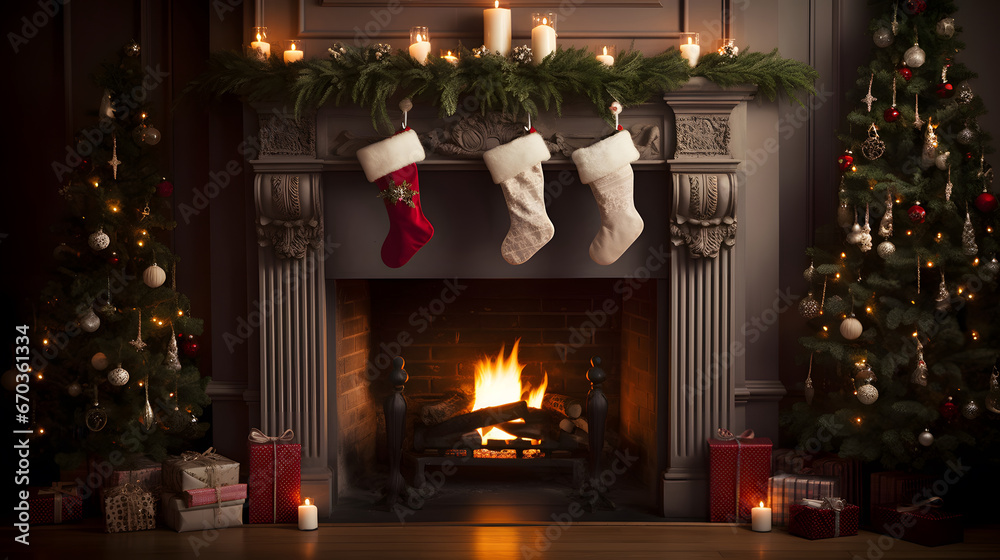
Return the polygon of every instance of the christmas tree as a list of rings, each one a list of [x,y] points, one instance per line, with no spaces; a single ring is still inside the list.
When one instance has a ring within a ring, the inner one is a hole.
[[[976,125],[986,108],[967,82],[976,75],[961,63],[960,28],[956,26],[954,1],[882,1],[870,28],[875,45],[870,62],[858,70],[857,90],[848,95],[852,109],[840,137],[846,151],[836,159],[841,175],[837,225],[820,230],[804,276],[811,290],[798,309],[815,334],[801,338],[809,368],[805,382],[806,402],[796,403],[783,417],[783,423],[807,450],[822,448],[865,461],[878,461],[886,467],[928,468],[953,458],[995,457],[1000,396],[993,365],[1000,354],[996,281],[998,273],[997,200],[989,190],[994,175],[987,161],[991,152],[988,135]]]
[[[103,65],[96,79],[103,92],[95,124],[81,130],[67,149],[66,161],[52,163],[71,217],[56,227],[64,242],[55,249],[53,279],[42,289],[42,302],[31,329],[35,349],[31,362],[36,400],[34,426],[39,441],[34,447],[47,450],[63,468],[72,468],[89,455],[106,459],[144,454],[159,459],[205,433],[209,425],[197,421],[209,399],[205,393],[208,377],[202,377],[194,360],[203,322],[191,316],[188,299],[175,288],[175,271],[179,258],[169,249],[167,232],[176,226],[170,217],[172,185],[157,168],[156,146],[161,137],[143,107],[152,82],[140,65],[138,44],[127,45],[117,62]]]

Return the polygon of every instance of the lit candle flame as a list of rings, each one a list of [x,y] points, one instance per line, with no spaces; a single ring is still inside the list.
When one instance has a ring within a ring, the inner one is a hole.
[[[693,39],[692,37],[688,37],[687,40],[687,44],[693,44]]]
[[[761,500],[759,503],[759,507],[763,508],[764,506],[763,507],[763,503]]]
[[[543,18],[543,22],[542,23],[543,25],[547,25],[547,18]]]
[[[291,48],[290,50],[294,51],[296,50],[296,46],[294,42],[292,43],[291,44]]]
[[[422,36],[418,33],[416,36],[416,42],[418,43],[423,41]]]
[[[311,505],[310,503],[310,499],[308,498],[305,499],[305,504],[306,506]]]
[[[608,50],[607,46],[604,46],[603,49],[603,55],[607,55],[608,54]]]
[[[495,0],[495,8],[499,8],[499,1],[497,0]]]
[[[257,42],[260,42],[261,40],[261,34],[257,32],[256,37]]]

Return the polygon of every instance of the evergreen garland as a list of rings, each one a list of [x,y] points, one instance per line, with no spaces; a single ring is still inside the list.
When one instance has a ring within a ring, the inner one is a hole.
[[[287,64],[274,54],[266,62],[232,51],[212,53],[208,72],[189,87],[218,95],[229,93],[244,95],[252,102],[266,100],[293,103],[297,118],[328,103],[339,105],[348,102],[370,109],[375,128],[390,126],[387,108],[389,99],[396,96],[434,103],[442,116],[453,116],[463,95],[475,98],[477,110],[536,115],[542,110],[555,110],[558,115],[566,99],[587,98],[605,120],[614,120],[608,106],[616,100],[625,107],[645,103],[657,95],[678,89],[693,76],[702,76],[724,87],[753,83],[771,101],[782,91],[797,102],[800,92],[815,93],[813,84],[819,73],[804,63],[780,57],[776,49],[768,53],[742,51],[736,58],[708,53],[694,69],[673,48],[652,57],[633,50],[622,53],[611,67],[603,64],[587,49],[558,49],[539,65],[525,64],[494,54],[476,54],[463,48],[457,65],[432,55],[423,65],[403,51],[388,55],[386,45],[362,48],[334,44],[329,58],[308,60]]]

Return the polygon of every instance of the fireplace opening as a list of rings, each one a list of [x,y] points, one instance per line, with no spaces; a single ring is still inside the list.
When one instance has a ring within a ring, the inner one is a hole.
[[[365,507],[383,491],[388,474],[387,429],[383,403],[394,391],[389,379],[394,356],[404,357],[406,370],[402,476],[410,491],[429,488],[433,495],[419,501],[425,509],[473,503],[492,485],[501,485],[504,493],[534,498],[548,494],[554,507],[566,507],[587,477],[591,427],[588,423],[587,398],[592,387],[587,375],[596,356],[606,377],[600,387],[608,403],[600,464],[617,508],[651,514],[657,510],[658,482],[665,452],[665,414],[657,365],[666,358],[661,342],[664,338],[664,279],[577,278],[571,279],[347,279],[334,281],[335,300],[336,378],[333,390],[336,413],[337,484],[338,506]],[[477,379],[506,387],[505,393],[477,391]]]

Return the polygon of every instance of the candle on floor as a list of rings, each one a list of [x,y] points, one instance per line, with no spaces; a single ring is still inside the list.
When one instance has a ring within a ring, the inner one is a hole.
[[[684,58],[688,60],[690,66],[693,67],[697,64],[700,54],[699,33],[681,33],[681,39],[680,50],[682,58]]]
[[[606,65],[611,66],[614,64],[614,46],[610,47],[611,51],[609,53],[609,46],[603,46],[603,54],[597,54],[596,59]]]
[[[429,40],[429,32],[426,26],[411,27],[410,34],[411,43],[409,47],[409,54],[421,64],[425,63],[430,52],[431,48]]]
[[[484,45],[491,53],[495,53],[499,52],[502,56],[508,56],[511,48],[511,10],[508,8],[499,8],[499,0],[495,0],[495,5],[493,9],[484,9]]]
[[[316,530],[318,527],[318,511],[316,505],[311,505],[309,497],[305,499],[305,504],[298,507],[298,528],[305,531],[312,530]]]
[[[267,61],[270,55],[270,44],[266,40],[266,27],[252,27],[252,34],[256,40],[250,43],[251,50],[259,59]]]
[[[454,55],[451,50],[446,50],[442,49],[439,57],[453,64],[457,64],[459,59],[456,52]]]
[[[293,40],[288,42],[289,48],[283,52],[283,56],[285,64],[302,60],[304,56],[304,52],[298,49],[297,46],[296,41]]]
[[[760,532],[767,532],[771,531],[772,517],[772,512],[770,507],[764,507],[763,503],[761,500],[759,507],[752,508],[751,513],[751,527],[753,531]]]
[[[556,47],[556,22],[554,13],[532,13],[531,46],[534,64],[540,64],[545,57],[555,51]]]

